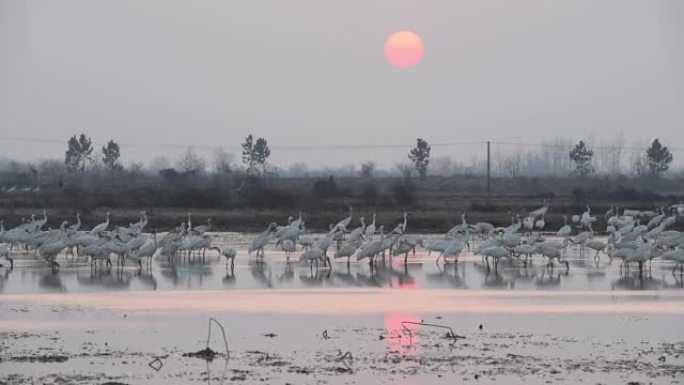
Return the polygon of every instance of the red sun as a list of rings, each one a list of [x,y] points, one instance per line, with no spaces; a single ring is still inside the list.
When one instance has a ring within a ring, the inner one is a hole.
[[[423,56],[424,50],[424,45],[422,40],[416,33],[409,31],[399,31],[390,35],[385,42],[385,55],[388,61],[393,65],[397,67],[412,67],[419,63]]]

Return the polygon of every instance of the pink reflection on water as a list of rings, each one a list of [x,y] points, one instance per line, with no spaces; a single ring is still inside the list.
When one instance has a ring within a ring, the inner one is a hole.
[[[417,334],[420,326],[413,324],[406,324],[406,330],[401,322],[407,321],[414,323],[418,323],[422,321],[416,314],[410,313],[387,313],[384,318],[384,324],[387,338],[385,340],[387,343],[390,351],[395,351],[405,355],[416,355],[420,340]]]

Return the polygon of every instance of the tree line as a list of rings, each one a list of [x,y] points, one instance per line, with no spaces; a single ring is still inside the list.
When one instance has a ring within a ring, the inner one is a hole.
[[[445,176],[454,175],[485,175],[486,161],[474,162],[469,166],[444,157],[433,158],[430,143],[423,138],[417,138],[414,146],[409,149],[404,162],[399,162],[393,170],[381,170],[372,160],[361,164],[358,172],[352,167],[345,169],[327,169],[320,172],[309,173],[306,164],[293,164],[288,171],[270,163],[271,150],[267,139],[250,134],[241,142],[240,166],[235,164],[233,155],[221,149],[215,151],[212,165],[213,175],[219,178],[241,178],[248,177],[265,179],[270,175],[274,177],[289,176],[327,176],[331,175],[358,176],[367,180],[380,176],[398,175],[408,180],[416,174],[421,180],[431,175]],[[47,176],[60,186],[64,184],[64,180],[77,183],[90,171],[89,175],[102,175],[92,183],[103,183],[102,178],[108,178],[113,185],[116,180],[141,178],[152,170],[161,178],[169,180],[207,175],[209,168],[206,161],[190,147],[173,163],[164,156],[157,157],[147,167],[141,162],[134,162],[125,166],[122,162],[122,148],[113,138],[97,150],[90,137],[83,133],[68,138],[63,162],[53,159],[44,160],[39,164],[28,164],[28,170],[33,184],[38,185],[38,175]],[[573,144],[568,141],[551,142],[532,151],[512,153],[497,151],[492,160],[492,175],[503,177],[518,177],[528,175],[574,175],[585,178],[595,174],[600,176],[598,169],[616,175],[623,175],[619,165],[625,157],[623,143],[620,138],[612,141],[611,146],[596,146],[602,151],[596,152],[590,141],[582,140]],[[632,173],[639,177],[660,177],[669,170],[673,159],[672,151],[658,139],[654,139],[650,144],[634,154],[631,161]],[[568,147],[569,152],[558,151]]]

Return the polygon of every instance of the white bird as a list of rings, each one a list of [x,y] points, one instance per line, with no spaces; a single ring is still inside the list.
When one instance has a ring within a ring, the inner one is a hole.
[[[8,246],[6,245],[0,245],[0,257],[4,257],[9,263],[10,261],[10,269],[13,269],[13,258],[11,258],[10,254],[10,250]],[[4,266],[0,264],[0,267]]]
[[[640,275],[643,271],[643,264],[646,262],[651,260],[653,256],[652,251],[652,247],[653,245],[649,243],[646,243],[636,249],[629,255],[624,258],[623,265],[628,266],[628,263],[635,262],[639,265]]]
[[[108,211],[106,214],[106,221],[95,226],[90,232],[91,235],[97,235],[103,232],[104,231],[106,231],[109,226],[110,220],[110,214]]]
[[[347,232],[347,228],[351,222],[352,219],[353,209],[350,205],[349,207],[349,215],[345,218],[341,220],[334,226],[332,230],[339,230],[345,233]]]
[[[77,231],[80,229],[81,223],[80,215],[77,211],[76,216],[77,220],[75,224],[70,226],[69,225],[69,230],[76,231]]]
[[[358,249],[360,246],[360,241],[353,241],[344,245],[339,249],[335,252],[334,257],[335,259],[342,258],[347,258],[347,264],[350,264],[350,259]]]
[[[321,249],[317,247],[312,246],[300,256],[300,261],[305,262],[310,262],[312,269],[315,261],[317,268],[318,266],[318,261],[322,259],[325,252]]]
[[[38,249],[38,254],[44,258],[54,269],[59,268],[59,264],[56,262],[56,258],[59,253],[66,247],[64,240],[60,240],[55,242],[47,244],[41,245]]]
[[[660,256],[661,259],[670,261],[675,262],[673,269],[673,274],[676,270],[677,266],[681,267],[679,271],[684,273],[684,249],[679,249],[665,253]]]
[[[567,217],[563,215],[564,225],[564,226],[559,229],[557,233],[557,236],[564,239],[571,235],[572,231],[572,230],[571,226],[567,224]]]
[[[259,258],[259,255],[263,260],[264,252],[264,248],[268,243],[272,237],[272,232],[276,227],[276,223],[272,222],[274,223],[269,224],[268,228],[263,232],[256,237],[250,244],[248,248],[248,253],[251,254],[256,251],[256,257]]]
[[[647,226],[650,230],[651,229],[659,225],[665,218],[665,213],[663,208],[660,208],[660,214],[655,216],[648,222]]]
[[[152,242],[148,242],[138,249],[134,256],[138,260],[140,265],[142,264],[141,260],[144,258],[148,258],[148,261],[152,262],[151,261],[155,253],[159,247],[157,240],[157,235],[156,231],[152,233]]]
[[[357,258],[357,261],[367,258],[369,258],[371,267],[373,265],[375,256],[382,251],[384,240],[384,226],[382,225],[379,227],[380,239],[367,243],[359,247],[356,254]]]
[[[495,230],[495,228],[492,224],[485,222],[479,222],[473,225],[472,224],[473,232],[475,233],[484,234],[482,235],[488,234],[493,231]]]
[[[373,235],[375,234],[376,228],[376,223],[375,225],[376,219],[376,215],[374,212],[373,217],[373,219],[371,224],[367,226],[364,233],[368,239],[372,239]]]
[[[524,255],[525,257],[524,264],[527,265],[528,259],[531,259],[533,254],[537,252],[537,248],[535,245],[527,244],[520,244],[522,245],[515,246],[512,251],[513,251],[514,256],[515,254],[519,260],[520,256]]]
[[[530,211],[530,216],[534,219],[545,216],[545,215],[548,211],[548,203],[544,199],[542,207],[531,212]]]
[[[523,221],[523,228],[525,229],[526,233],[531,233],[534,228],[535,222],[534,224],[534,220],[532,216],[527,216]]]
[[[406,230],[407,226],[407,221],[408,213],[404,211],[403,216],[403,222],[399,223],[392,232],[392,233],[397,234],[404,234]]]
[[[366,230],[365,219],[362,215],[362,217],[360,217],[361,226],[356,228],[350,232],[349,236],[348,238],[350,242],[354,242],[358,241],[362,239],[365,232]]]
[[[447,233],[448,236],[452,236],[454,234],[460,233],[466,231],[467,228],[468,230],[468,226],[465,213],[463,213],[461,217],[462,221],[461,224],[455,226],[450,229]]]
[[[193,232],[199,235],[203,235],[206,232],[211,230],[212,228],[212,220],[213,219],[209,218],[207,220],[207,224],[205,225],[200,225],[193,228]]]
[[[282,241],[280,245],[282,250],[284,251],[286,256],[286,260],[289,261],[291,253],[296,251],[296,245],[294,241],[290,239],[286,239]]]
[[[540,252],[542,256],[547,258],[550,260],[547,264],[547,268],[553,268],[553,261],[556,260],[560,263],[562,262],[566,265],[566,269],[569,269],[569,264],[567,260],[561,260],[562,255],[560,250],[556,248],[552,247],[538,247],[538,251]]]
[[[545,221],[544,216],[543,214],[540,219],[535,222],[535,229],[539,232],[540,232],[544,229],[545,225]]]
[[[215,250],[221,255],[226,258],[226,264],[230,263],[231,269],[235,268],[234,267],[234,261],[237,254],[236,250],[232,248],[227,248],[222,250],[218,247],[211,247],[211,249]]]
[[[481,254],[485,257],[487,262],[487,266],[489,267],[488,258],[492,258],[494,262],[495,267],[495,271],[498,271],[498,267],[499,261],[503,258],[511,258],[511,254],[509,250],[503,247],[497,246],[493,247],[487,248],[481,251]]]
[[[594,258],[596,260],[600,259],[599,258],[599,254],[606,249],[607,245],[606,242],[596,239],[587,239],[589,240],[585,241],[585,246],[591,249],[596,251],[596,254]]]
[[[458,257],[465,247],[468,241],[468,236],[466,233],[466,237],[462,239],[452,240],[454,241],[449,242],[440,255],[437,259],[437,262],[441,256],[444,259],[445,263],[448,263],[447,257],[454,257],[454,263],[458,263]]]

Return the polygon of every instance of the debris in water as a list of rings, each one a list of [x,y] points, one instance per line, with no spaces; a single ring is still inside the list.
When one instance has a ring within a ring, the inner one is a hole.
[[[412,331],[405,325],[416,325],[432,327],[446,329],[449,331],[445,334],[445,338],[453,339],[455,343],[459,339],[465,339],[465,336],[456,335],[453,331],[451,327],[436,324],[432,324],[421,322],[402,321],[401,324],[403,329],[405,333],[409,335],[410,339],[410,344],[412,344],[413,335]]]
[[[277,337],[277,335],[273,333],[268,333],[266,334],[261,334],[265,337],[272,338]]]
[[[220,329],[221,330],[225,346],[226,353],[226,357],[230,357],[228,345],[224,327],[215,319],[210,317],[208,323],[209,321],[208,328],[208,335],[206,345],[206,349],[204,350],[210,350],[209,347],[212,327],[212,323],[215,323]]]
[[[341,355],[337,358],[337,362],[343,363],[342,364],[346,367],[344,368],[339,367],[335,369],[337,372],[342,373],[352,372],[351,364],[353,361],[353,357],[351,352],[349,351],[343,354],[340,350],[337,355]]]
[[[155,359],[149,363],[147,364],[156,371],[160,371],[163,366],[163,364],[160,358],[159,357],[155,357]]]
[[[481,323],[479,326],[479,330],[483,330],[483,326]]]
[[[330,338],[328,334],[328,333],[327,329],[325,329],[322,334],[323,338],[326,340]]]
[[[195,357],[204,359],[208,361],[212,361],[215,357],[219,356],[219,353],[218,353],[207,347],[207,348],[201,350],[196,352],[185,353],[181,356],[186,357]]]

